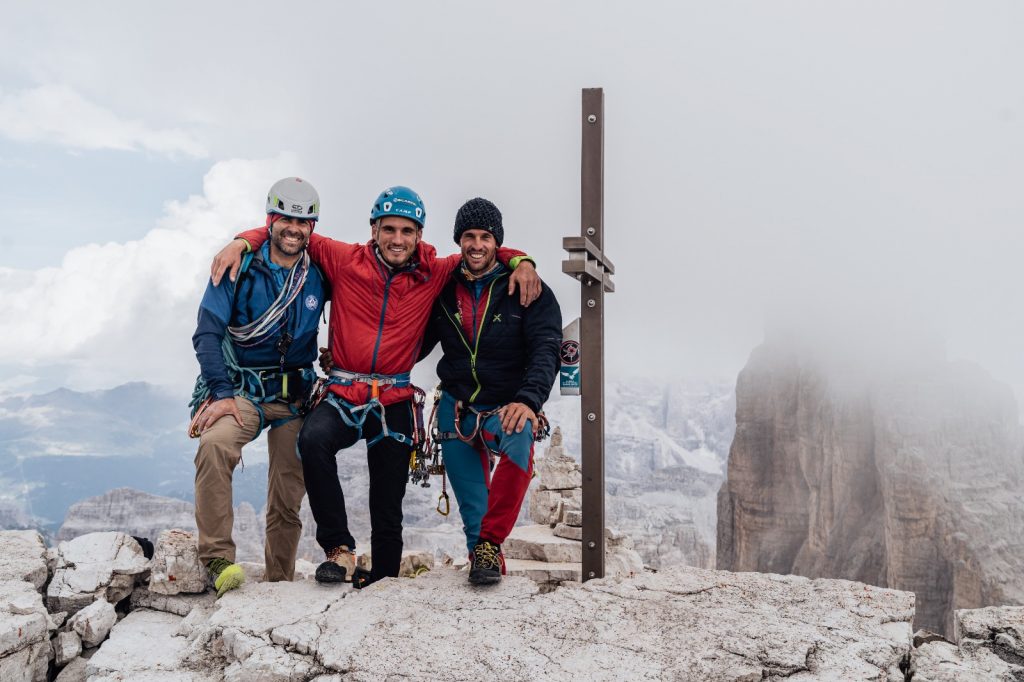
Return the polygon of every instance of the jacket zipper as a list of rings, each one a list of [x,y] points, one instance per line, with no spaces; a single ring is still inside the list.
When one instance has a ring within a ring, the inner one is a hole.
[[[474,341],[474,347],[470,348],[461,325],[454,319],[448,311],[447,307],[442,306],[446,315],[456,328],[460,339],[470,353],[471,371],[476,387],[468,401],[473,402],[482,389],[476,370],[476,361],[480,338],[482,334],[482,329],[486,320],[488,310],[492,297],[493,287],[499,278],[495,278],[490,284],[488,288],[487,299],[480,321]],[[475,312],[476,306],[473,307]]]

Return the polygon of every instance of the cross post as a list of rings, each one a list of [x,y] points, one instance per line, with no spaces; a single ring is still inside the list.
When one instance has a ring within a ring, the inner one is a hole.
[[[603,253],[604,107],[603,88],[589,88],[582,91],[581,212],[580,236],[563,237],[563,247],[570,257],[562,262],[562,271],[581,282],[580,371],[582,465],[582,539],[583,543],[582,580],[605,577],[605,473],[604,459],[605,441],[604,426],[606,419],[604,408],[604,294],[613,292],[614,265]]]

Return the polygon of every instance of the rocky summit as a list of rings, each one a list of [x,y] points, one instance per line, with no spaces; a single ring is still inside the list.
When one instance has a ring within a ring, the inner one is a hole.
[[[740,682],[767,680],[1024,680],[1024,608],[1010,607],[956,612],[956,642],[927,632],[912,634],[914,594],[847,581],[682,567],[545,588],[526,578],[511,576],[487,588],[469,586],[466,571],[446,567],[409,571],[417,578],[388,578],[359,591],[340,585],[322,586],[309,579],[267,584],[254,578],[219,600],[197,578],[205,572],[191,554],[189,532],[162,532],[148,570],[134,574],[133,594],[111,603],[110,590],[84,583],[81,598],[93,600],[72,615],[45,609],[42,586],[33,583],[44,550],[41,537],[29,544],[24,536],[0,531],[0,546],[9,550],[0,592],[0,678],[6,682],[152,681],[265,682],[406,679],[459,680],[706,680]],[[101,575],[120,587],[136,564],[128,536],[97,532],[47,552],[50,564],[68,571],[68,556],[88,556],[90,576]]]

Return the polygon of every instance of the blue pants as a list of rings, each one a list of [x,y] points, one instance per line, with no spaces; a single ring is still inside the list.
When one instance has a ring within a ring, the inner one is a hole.
[[[533,470],[533,424],[529,420],[521,433],[506,434],[502,429],[500,416],[496,414],[480,420],[480,435],[470,443],[452,437],[442,441],[442,450],[445,468],[459,506],[469,552],[482,539],[501,545],[511,531],[517,519],[531,479]],[[438,409],[438,429],[444,433],[454,433],[455,398],[444,391]],[[467,435],[472,432],[476,423],[476,415],[464,406],[460,427],[462,433]],[[489,461],[492,452],[498,455],[498,461],[492,475]],[[485,411],[496,406],[472,405],[476,410]]]

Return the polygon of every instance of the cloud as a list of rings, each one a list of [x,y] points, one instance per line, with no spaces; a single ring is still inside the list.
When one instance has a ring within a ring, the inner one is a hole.
[[[79,150],[95,150],[106,149],[130,151],[147,151],[170,156],[180,154],[196,158],[208,156],[205,147],[188,133],[174,129],[153,129],[138,121],[123,119],[113,112],[87,100],[72,88],[61,85],[44,85],[32,89],[14,93],[0,93],[0,134],[22,142],[48,142]]]
[[[287,154],[271,160],[230,160],[216,163],[204,177],[202,195],[167,203],[164,217],[138,240],[121,243],[91,244],[67,251],[60,266],[31,271],[0,269],[0,318],[5,320],[5,334],[0,335],[0,357],[26,375],[51,374],[59,367],[59,385],[98,388],[138,379],[177,386],[190,381],[198,371],[190,342],[212,255],[238,231],[263,222],[263,195],[277,178],[295,173],[295,159]]]

